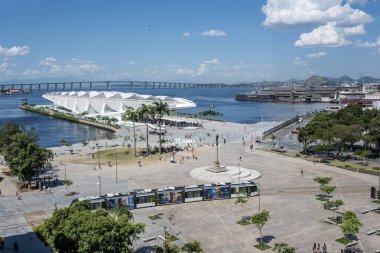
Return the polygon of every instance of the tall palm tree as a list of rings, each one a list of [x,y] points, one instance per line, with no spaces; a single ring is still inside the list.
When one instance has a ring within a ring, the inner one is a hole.
[[[170,113],[169,106],[168,104],[164,102],[160,99],[159,101],[155,101],[153,104],[154,109],[158,118],[159,132],[159,153],[161,154],[162,143],[161,138],[161,120],[164,115],[168,115]]]
[[[134,144],[134,153],[135,157],[137,156],[136,149],[136,135],[135,126],[135,122],[138,122],[140,119],[140,114],[135,110],[131,107],[128,107],[124,115],[123,119],[126,120],[132,120],[133,124]]]
[[[148,139],[149,137],[148,120],[151,116],[152,106],[147,106],[146,104],[142,104],[140,108],[136,111],[139,113],[139,118],[141,119],[145,119],[146,127],[146,145],[148,155],[150,153],[149,148],[149,143]]]

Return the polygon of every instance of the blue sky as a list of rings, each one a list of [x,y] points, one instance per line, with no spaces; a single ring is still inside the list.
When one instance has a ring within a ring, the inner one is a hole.
[[[242,81],[285,80],[292,78],[306,78],[314,74],[333,77],[347,75],[358,78],[360,74],[380,77],[380,0],[183,0],[112,0],[84,0],[80,1],[68,0],[0,0],[0,81],[17,79],[36,80],[50,79],[65,80],[145,80],[215,82],[233,83]]]

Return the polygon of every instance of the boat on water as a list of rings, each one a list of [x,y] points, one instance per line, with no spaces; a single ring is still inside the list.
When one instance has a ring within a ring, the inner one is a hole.
[[[325,110],[327,112],[336,112],[340,110],[341,108],[341,106],[339,105],[330,105],[332,106],[328,106]]]
[[[15,95],[28,94],[32,94],[32,92],[30,91],[18,89],[10,89],[6,90],[1,90],[0,93],[2,95]]]
[[[333,86],[325,87],[307,87],[299,86],[297,87],[283,86],[280,87],[268,87],[254,92],[246,93],[240,93],[235,96],[235,100],[240,101],[265,102],[272,102],[309,103],[318,103],[322,102],[331,103],[336,102],[337,94],[341,93],[346,87]]]

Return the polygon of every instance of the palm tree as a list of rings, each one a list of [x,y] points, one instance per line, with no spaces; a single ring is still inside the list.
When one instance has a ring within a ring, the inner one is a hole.
[[[148,121],[147,119],[151,117],[152,113],[152,106],[147,106],[146,104],[142,104],[140,108],[136,111],[139,113],[139,118],[141,119],[145,119],[146,127],[146,142],[147,154],[149,154],[149,144],[148,140],[149,136]]]
[[[153,104],[155,112],[158,118],[159,132],[159,152],[161,155],[161,148],[162,144],[161,137],[161,120],[164,115],[168,115],[170,111],[169,112],[169,107],[167,103],[165,103],[161,100],[157,101],[156,100]]]
[[[124,115],[123,119],[126,120],[132,120],[133,124],[134,143],[134,153],[135,157],[137,157],[136,148],[136,135],[135,126],[135,122],[140,120],[140,114],[135,110],[131,107],[128,107]]]

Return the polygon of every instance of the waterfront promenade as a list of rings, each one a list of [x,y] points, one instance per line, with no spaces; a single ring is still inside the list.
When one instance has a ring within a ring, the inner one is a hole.
[[[74,163],[73,160],[88,157],[88,153],[94,152],[96,143],[103,148],[112,144],[111,140],[92,141],[85,147],[78,143],[70,147],[74,151],[74,156],[70,154],[68,147],[60,147],[51,149],[57,154],[53,163],[60,178],[64,179],[65,175],[75,183],[69,189],[79,193],[74,197],[65,197],[65,186],[53,186],[51,194],[38,191],[22,193],[22,200],[16,200],[14,187],[11,181],[17,179],[6,177],[0,184],[3,194],[0,198],[0,209],[2,213],[0,220],[0,236],[6,236],[7,252],[13,252],[8,246],[16,239],[19,243],[19,252],[48,252],[31,232],[31,227],[49,215],[54,209],[68,206],[73,198],[99,195],[98,181],[101,176],[101,193],[124,192],[139,188],[150,189],[159,187],[211,183],[192,178],[189,173],[194,168],[211,165],[215,159],[215,149],[212,145],[217,134],[226,138],[226,144],[220,143],[219,157],[221,165],[236,165],[257,170],[262,174],[257,181],[261,189],[261,209],[268,209],[272,216],[262,232],[269,238],[271,247],[277,242],[285,242],[297,248],[297,252],[310,252],[314,242],[327,244],[329,252],[337,252],[344,246],[334,240],[343,236],[339,227],[327,224],[323,221],[335,213],[323,209],[320,202],[314,198],[321,191],[312,179],[318,175],[334,177],[334,185],[339,187],[333,195],[337,198],[343,199],[346,205],[340,208],[356,211],[364,225],[359,234],[360,242],[367,253],[380,249],[380,243],[377,235],[367,236],[366,232],[380,227],[377,213],[360,214],[362,210],[377,207],[369,198],[369,186],[377,184],[377,177],[344,170],[320,164],[315,164],[302,160],[257,150],[251,151],[249,147],[255,135],[260,136],[262,132],[278,123],[260,123],[252,125],[218,122],[204,122],[204,129],[188,130],[168,127],[168,138],[185,138],[187,134],[203,147],[195,147],[197,159],[185,159],[184,163],[170,163],[170,158],[144,163],[140,168],[136,162],[118,166],[118,183],[115,182],[115,167],[104,166],[100,169],[96,167],[96,158],[93,164]],[[178,243],[199,240],[207,252],[260,252],[254,245],[260,232],[252,225],[242,226],[235,223],[241,218],[241,206],[236,204],[234,199],[207,202],[208,201],[170,206],[164,206],[134,210],[135,221],[144,223],[148,226],[141,239],[162,235],[164,225],[179,238]],[[258,197],[251,197],[243,213],[249,215],[258,211]],[[161,240],[157,239],[149,242],[135,241],[137,247],[147,247],[160,244]],[[156,213],[162,213],[162,219],[153,222],[147,217]],[[157,143],[158,136],[150,135],[150,143]],[[137,132],[145,135],[145,127],[141,126]],[[114,144],[122,145],[123,140],[121,136]],[[123,129],[118,135],[128,134],[128,130]],[[186,152],[177,153],[177,157],[186,156]],[[141,141],[137,144],[144,148],[145,142]],[[304,169],[304,176],[300,175],[300,169]],[[242,143],[244,137],[246,145]]]

